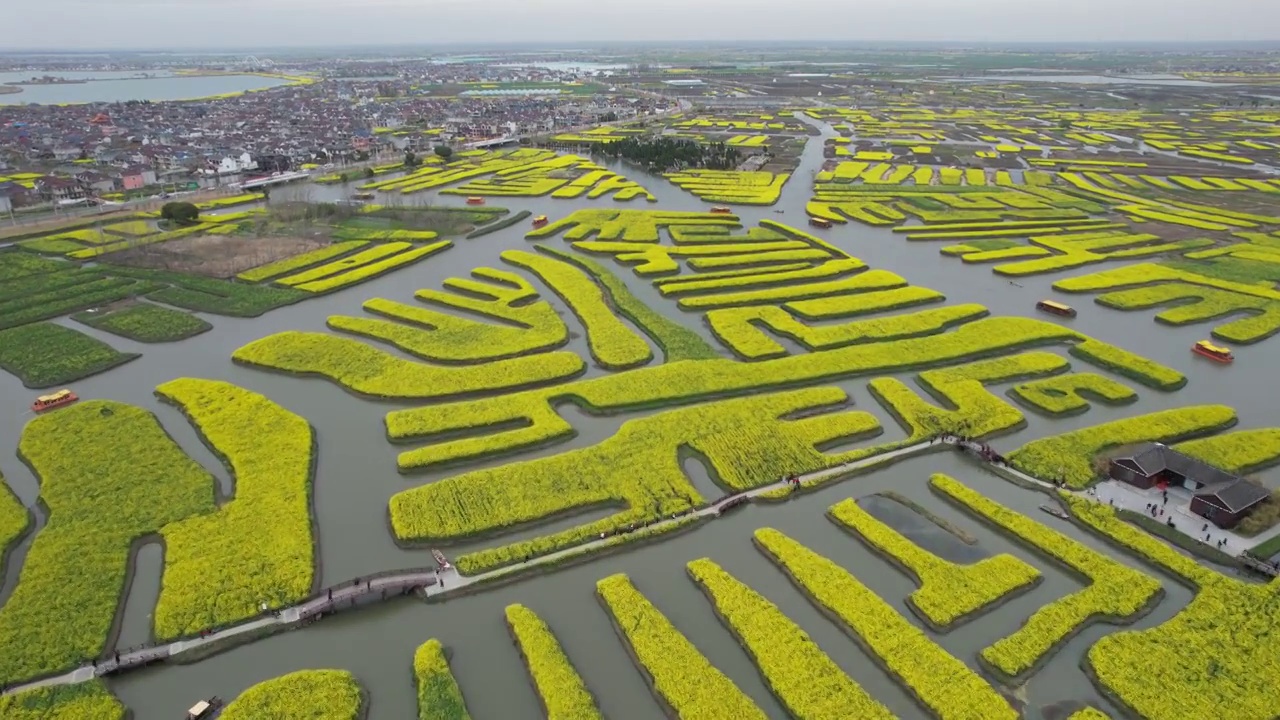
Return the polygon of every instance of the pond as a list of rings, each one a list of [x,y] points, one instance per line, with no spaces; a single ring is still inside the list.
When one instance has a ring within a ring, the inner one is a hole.
[[[410,664],[415,647],[433,636],[452,649],[452,666],[474,718],[541,719],[540,707],[504,625],[503,607],[519,601],[545,618],[611,720],[652,720],[661,712],[593,594],[596,580],[623,571],[708,657],[774,718],[784,714],[744,652],[716,619],[707,600],[685,574],[685,562],[707,556],[777,604],[851,676],[902,719],[926,716],[898,685],[810,603],[751,545],[751,532],[773,526],[841,564],[912,620],[903,600],[914,588],[912,581],[823,517],[826,508],[843,499],[894,490],[975,536],[983,554],[1011,553],[1042,569],[1046,581],[991,613],[936,638],[943,647],[975,668],[977,651],[1016,629],[1037,607],[1081,587],[1079,582],[934,496],[925,482],[934,471],[951,474],[993,498],[1044,523],[1057,522],[1036,511],[1044,496],[1017,488],[949,452],[903,461],[887,469],[849,479],[780,506],[751,506],[672,539],[434,605],[408,598],[340,615],[191,664],[156,666],[109,680],[110,688],[133,710],[135,720],[170,720],[209,695],[230,698],[259,681],[302,668],[341,668],[354,672],[372,696],[371,718],[413,718],[415,698]],[[141,359],[74,385],[81,397],[119,400],[152,410],[187,452],[225,482],[226,472],[175,409],[157,402],[151,390],[178,375],[220,379],[260,392],[313,424],[319,443],[314,505],[319,536],[320,583],[327,586],[382,570],[430,566],[428,551],[399,548],[387,529],[388,499],[396,492],[450,475],[454,470],[407,477],[396,472],[396,448],[385,440],[384,413],[407,404],[361,400],[326,381],[266,373],[231,363],[232,349],[282,330],[324,331],[329,314],[361,314],[360,303],[375,296],[411,302],[413,293],[480,266],[505,267],[498,257],[505,248],[528,248],[523,223],[455,247],[415,266],[359,286],[249,319],[210,317],[214,330],[180,343],[148,347],[76,325],[123,351],[144,353]],[[1241,388],[1270,386],[1273,370],[1265,352],[1243,352],[1229,369],[1198,361],[1187,349],[1208,330],[1159,326],[1148,313],[1120,313],[1083,303],[1078,319],[1064,322],[1101,339],[1135,350],[1190,375],[1190,385],[1173,395],[1139,388],[1140,401],[1125,408],[1096,407],[1086,415],[1054,420],[1027,414],[1028,427],[993,444],[1004,453],[1033,438],[1146,412],[1201,403],[1229,403],[1238,409],[1243,428],[1275,424],[1272,397]],[[884,230],[852,224],[821,232],[826,239],[869,263],[945,293],[951,303],[980,302],[997,314],[1036,317],[1035,301],[1050,296],[1051,276],[1025,278],[1016,285],[938,254],[937,244],[910,241]],[[1084,650],[1114,627],[1095,624],[1073,639],[1023,689],[1032,707],[1081,699],[1110,709],[1077,665]],[[36,480],[15,453],[32,394],[12,375],[0,374],[0,468],[26,505],[37,495]],[[736,208],[748,226],[766,218],[801,225],[812,172],[822,165],[822,141],[814,137],[780,203],[772,208]],[[158,583],[160,563],[154,548],[141,557],[125,618],[126,628],[145,628]],[[599,443],[630,416],[589,417],[581,412],[566,414],[580,434],[566,443],[520,456],[537,457]],[[630,206],[706,211],[707,204],[661,180],[622,166],[612,166],[650,189],[661,202]],[[673,319],[707,334],[698,315],[681,312],[630,271],[610,264],[637,296]],[[490,199],[491,204],[561,216],[580,208],[613,206],[608,200]],[[835,383],[849,392],[857,407],[878,416],[889,440],[905,436],[858,379]],[[1162,623],[1189,600],[1188,590],[1164,580],[1167,597],[1137,627]],[[293,186],[272,191],[273,202],[294,193],[317,199],[346,197],[349,187]],[[411,200],[462,206],[464,197],[427,192]],[[502,538],[443,548],[447,553],[508,542]],[[1058,523],[1089,546],[1117,555],[1092,537]],[[576,336],[567,348],[587,356],[585,340]],[[557,297],[543,293],[569,320],[573,319]]]

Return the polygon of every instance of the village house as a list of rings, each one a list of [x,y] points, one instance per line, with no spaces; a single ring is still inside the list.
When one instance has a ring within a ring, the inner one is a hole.
[[[71,178],[54,176],[45,176],[35,180],[34,185],[36,190],[43,199],[58,202],[83,199],[87,194],[85,188],[76,180]]]
[[[1174,450],[1160,443],[1149,443],[1141,446],[1131,455],[1111,459],[1108,476],[1143,489],[1158,487],[1179,487],[1191,491],[1190,510],[1214,523],[1218,528],[1231,529],[1254,508],[1271,495],[1267,489]]]
[[[141,165],[133,165],[121,171],[117,174],[125,191],[140,189],[144,187],[157,184],[157,177],[155,171],[149,167]]]

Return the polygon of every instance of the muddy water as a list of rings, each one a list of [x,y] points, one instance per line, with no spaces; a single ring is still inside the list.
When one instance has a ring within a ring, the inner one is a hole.
[[[614,572],[626,572],[681,630],[774,718],[783,714],[754,669],[685,574],[684,563],[709,556],[777,603],[851,675],[902,718],[924,717],[924,713],[833,624],[810,605],[749,542],[753,529],[774,526],[834,559],[910,617],[902,600],[914,587],[911,581],[822,516],[825,509],[839,500],[893,489],[978,537],[983,552],[1011,552],[1042,569],[1046,579],[1037,589],[937,639],[945,648],[973,665],[977,651],[1017,628],[1035,608],[1080,587],[1079,582],[931,495],[925,481],[932,471],[954,474],[1002,502],[1052,524],[1056,521],[1036,511],[1042,496],[1021,490],[948,453],[913,459],[780,506],[751,507],[668,541],[433,606],[407,599],[326,620],[303,630],[278,635],[192,665],[152,667],[109,682],[139,720],[178,718],[195,700],[213,695],[231,698],[255,682],[300,668],[333,667],[354,671],[372,695],[372,718],[413,717],[412,653],[417,644],[436,636],[453,649],[453,667],[475,718],[539,718],[536,699],[503,625],[502,608],[513,602],[525,603],[546,618],[611,719],[658,718],[659,708],[623,650],[593,593],[594,581]],[[320,441],[315,497],[322,583],[330,584],[379,570],[429,565],[427,552],[397,548],[387,528],[387,498],[399,491],[457,471],[401,476],[395,466],[397,447],[386,443],[382,419],[386,411],[409,404],[362,400],[322,380],[287,377],[232,364],[230,352],[249,341],[286,329],[322,331],[330,314],[360,314],[360,302],[374,296],[412,302],[412,293],[483,264],[501,268],[500,251],[528,247],[522,224],[458,246],[417,266],[354,288],[251,319],[212,317],[215,330],[183,343],[148,347],[81,327],[121,350],[143,352],[143,358],[73,386],[81,396],[130,402],[156,412],[176,440],[229,488],[230,478],[175,411],[152,397],[154,385],[180,375],[222,379],[262,393],[313,423]],[[1237,408],[1245,428],[1275,424],[1274,410],[1264,395],[1246,389],[1268,386],[1267,346],[1242,350],[1231,368],[1201,362],[1187,348],[1208,333],[1205,326],[1176,329],[1155,325],[1149,312],[1129,313],[1101,309],[1082,297],[1073,327],[1160,360],[1188,374],[1192,383],[1172,395],[1139,387],[1140,402],[1057,421],[1027,413],[1028,427],[993,444],[1005,452],[1032,438],[1143,412],[1198,403],[1227,403]],[[1051,295],[1052,276],[1019,280],[1020,286],[938,254],[936,243],[909,243],[887,231],[852,225],[825,231],[823,236],[865,261],[946,293],[950,302],[982,302],[996,314],[1034,316],[1034,301]],[[1024,688],[1033,706],[1069,699],[1092,701],[1106,707],[1077,666],[1081,653],[1111,627],[1097,626],[1079,635]],[[0,375],[0,468],[21,499],[30,506],[37,494],[36,480],[14,454],[32,393],[9,374]],[[811,174],[821,165],[821,141],[813,140],[778,206],[741,211],[748,224],[767,218],[801,225]],[[124,609],[122,643],[131,643],[146,630],[160,559],[156,547],[139,557],[133,591]],[[567,410],[579,434],[570,441],[530,453],[531,458],[596,443],[613,434],[626,417],[590,417]],[[840,382],[858,408],[874,413],[886,429],[880,441],[903,437],[903,433],[869,395],[864,378]],[[658,196],[663,209],[704,209],[708,206],[664,182],[623,168]],[[628,271],[619,271],[639,297],[691,328],[703,328],[700,315],[681,312]],[[560,215],[585,207],[610,207],[609,202],[506,199],[494,204]],[[1139,628],[1168,618],[1189,600],[1187,591],[1166,580],[1167,597]],[[426,194],[429,201],[461,206],[459,196]],[[578,336],[568,348],[587,357],[585,340]],[[545,293],[572,325],[577,324],[555,296]],[[488,541],[448,548],[449,553],[493,543]],[[702,474],[698,488],[710,493],[711,481]],[[1071,358],[1077,370],[1093,369]]]

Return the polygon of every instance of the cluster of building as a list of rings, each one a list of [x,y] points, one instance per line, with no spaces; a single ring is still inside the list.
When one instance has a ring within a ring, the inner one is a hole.
[[[40,177],[0,183],[0,194],[10,198],[15,206],[80,200],[110,194],[196,184],[202,186],[239,181],[243,176],[304,168],[335,166],[432,149],[433,145],[547,133],[670,110],[668,101],[659,97],[592,94],[477,96],[433,96],[423,84],[435,82],[530,82],[547,80],[543,71],[502,71],[485,77],[484,66],[436,65],[437,73],[391,77],[337,78],[204,101],[154,103],[137,101],[86,105],[0,105],[0,177],[40,172]]]

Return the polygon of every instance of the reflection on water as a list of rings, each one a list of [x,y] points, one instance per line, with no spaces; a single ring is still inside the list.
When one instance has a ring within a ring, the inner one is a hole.
[[[991,555],[977,545],[968,545],[950,532],[915,510],[889,497],[875,495],[860,498],[858,504],[871,515],[920,547],[945,560],[960,564],[973,564]]]

